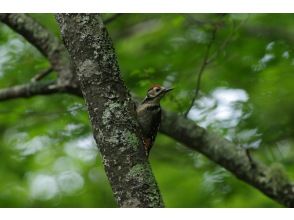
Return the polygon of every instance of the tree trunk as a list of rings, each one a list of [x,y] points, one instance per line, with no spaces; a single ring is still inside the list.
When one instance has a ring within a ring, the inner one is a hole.
[[[112,187],[115,198],[120,207],[163,207],[163,203],[154,177],[144,152],[138,125],[135,114],[135,106],[125,85],[120,76],[120,72],[111,40],[100,16],[92,14],[60,14],[56,16],[60,27],[63,39],[71,57],[79,79],[82,92],[87,105],[95,139],[101,153],[106,173]]]

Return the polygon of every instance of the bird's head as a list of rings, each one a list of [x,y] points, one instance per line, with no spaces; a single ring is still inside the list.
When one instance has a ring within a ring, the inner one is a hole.
[[[165,96],[165,94],[174,89],[172,88],[166,88],[160,85],[156,84],[157,85],[153,85],[147,92],[147,95],[145,99],[145,101],[152,101],[158,103],[160,102],[161,98]]]

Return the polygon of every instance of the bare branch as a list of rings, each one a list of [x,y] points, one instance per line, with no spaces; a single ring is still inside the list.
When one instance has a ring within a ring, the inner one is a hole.
[[[51,67],[47,69],[42,71],[34,76],[31,80],[31,82],[35,82],[40,80],[47,76],[49,74],[53,71],[53,68]]]
[[[210,40],[208,44],[207,45],[204,55],[204,56],[201,67],[200,68],[198,74],[197,80],[195,93],[193,97],[189,106],[184,115],[186,117],[193,106],[195,101],[198,97],[200,89],[201,78],[204,71],[207,66],[210,62],[209,61],[209,57],[211,48],[215,40],[216,33],[217,29],[215,26],[212,31],[212,35]]]
[[[59,47],[59,41],[54,35],[44,28],[29,16],[24,14],[0,14],[0,20],[22,36],[34,46],[46,57],[51,57],[51,59],[54,53],[54,49],[55,47]]]
[[[30,83],[16,86],[0,90],[0,101],[4,101],[12,99],[21,98],[27,98],[38,95],[46,95],[56,93],[61,91],[56,85],[53,81],[49,83]]]
[[[51,63],[53,68],[59,75],[57,83],[61,85],[71,84],[75,83],[75,76],[72,71],[70,62],[68,54],[61,41],[49,31],[28,15],[24,14],[0,14],[0,20],[22,36],[40,51]]]
[[[231,32],[223,42],[214,52],[211,56],[210,53],[212,51],[210,51],[213,44],[215,40],[217,29],[218,27],[215,25],[212,31],[212,36],[207,46],[202,63],[202,64],[199,70],[197,80],[195,93],[189,106],[184,115],[186,117],[193,106],[196,99],[198,98],[200,89],[201,79],[201,78],[206,67],[216,59],[220,52],[222,52],[232,40],[234,36],[242,25],[247,21],[248,17],[245,19],[237,25],[233,25],[233,28]]]
[[[199,152],[205,155],[210,159],[228,170],[238,178],[258,189],[263,193],[271,198],[288,207],[294,207],[294,184],[288,180],[286,176],[283,175],[281,170],[278,170],[274,167],[269,167],[258,161],[249,161],[253,159],[248,157],[245,149],[237,146],[227,140],[216,135],[198,126],[192,121],[184,118],[173,113],[164,112],[160,131],[165,134],[171,137],[190,148]],[[256,165],[253,168],[252,164]]]
[[[232,30],[225,40],[223,42],[215,51],[211,56],[208,61],[208,63],[210,63],[214,61],[220,53],[224,51],[224,50],[233,39],[234,36],[241,27],[242,26],[245,24],[249,17],[248,17],[244,19],[238,24],[236,24],[233,20],[233,26]]]

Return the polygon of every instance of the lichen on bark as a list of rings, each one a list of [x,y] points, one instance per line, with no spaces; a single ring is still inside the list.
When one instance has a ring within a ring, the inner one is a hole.
[[[120,72],[112,43],[110,38],[100,16],[93,14],[58,14],[57,19],[60,26],[63,39],[75,66],[80,81],[81,89],[87,105],[95,139],[100,150],[102,156],[105,169],[107,175],[117,202],[122,207],[163,207],[163,204],[160,193],[145,154],[139,130],[139,126],[136,119],[134,104],[126,87],[120,76]]]

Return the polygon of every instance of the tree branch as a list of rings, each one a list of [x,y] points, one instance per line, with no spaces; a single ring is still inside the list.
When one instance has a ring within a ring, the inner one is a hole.
[[[218,25],[216,24],[211,23],[212,26],[213,24],[212,35],[210,40],[208,43],[205,51],[203,60],[199,70],[197,79],[196,88],[194,96],[193,96],[189,106],[184,114],[185,118],[186,117],[193,106],[196,99],[198,98],[200,89],[201,79],[201,78],[206,67],[215,60],[219,53],[223,51],[236,33],[239,28],[248,20],[244,19],[243,21],[238,24],[240,25],[236,26],[236,28],[234,24],[233,29],[226,39],[223,42],[220,46],[220,47],[216,49],[212,55],[210,55],[211,51],[211,48],[214,42],[216,37],[216,33],[218,29]]]
[[[58,14],[57,18],[65,44],[74,63],[81,85],[81,89],[87,105],[93,130],[94,137],[102,155],[105,170],[113,190],[115,198],[120,207],[162,207],[163,203],[154,177],[144,151],[137,121],[135,115],[135,106],[120,76],[120,72],[111,40],[100,16],[93,14]]]
[[[195,101],[197,98],[199,94],[200,88],[201,78],[203,73],[205,69],[209,63],[209,57],[211,48],[215,40],[216,33],[217,29],[215,26],[211,34],[212,34],[211,38],[208,44],[207,45],[204,56],[201,66],[198,73],[197,78],[196,88],[194,96],[193,96],[189,106],[184,115],[186,118],[188,114],[193,106]]]
[[[281,174],[281,170],[277,170],[276,168],[270,168],[260,162],[254,161],[255,167],[252,167],[252,163],[247,157],[245,149],[236,146],[227,140],[207,131],[205,129],[198,126],[192,121],[184,118],[173,113],[164,112],[160,130],[163,133],[173,138],[184,145],[205,155],[210,159],[228,170],[238,178],[258,189],[266,195],[271,198],[288,207],[294,207],[294,184],[290,182],[287,178]]]
[[[49,61],[52,65],[53,69],[60,75],[57,82],[60,85],[70,85],[76,86],[76,81],[71,66],[68,54],[61,41],[50,32],[29,16],[24,14],[0,14],[0,20],[22,36],[29,42],[39,50]]]
[[[25,84],[12,87],[0,90],[0,101],[4,101],[12,99],[21,98],[27,98],[38,95],[45,95],[60,92],[60,90],[56,85],[56,84],[52,82],[48,83],[35,83],[31,83]]]
[[[44,70],[34,76],[31,80],[31,82],[34,82],[39,81],[48,75],[53,71],[53,68],[51,67],[49,68]]]

